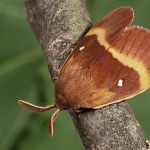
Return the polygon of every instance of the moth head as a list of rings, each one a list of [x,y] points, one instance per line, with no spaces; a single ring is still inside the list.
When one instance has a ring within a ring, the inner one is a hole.
[[[66,99],[61,95],[56,93],[56,101],[55,99],[56,103],[56,107],[60,109],[61,110],[63,110],[68,109],[68,105]]]

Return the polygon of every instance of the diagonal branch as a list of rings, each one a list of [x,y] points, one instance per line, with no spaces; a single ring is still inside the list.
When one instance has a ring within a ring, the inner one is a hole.
[[[57,78],[60,68],[69,54],[73,49],[73,48],[79,40],[86,32],[91,26],[90,20],[84,4],[84,0],[26,0],[25,2],[27,17],[35,33],[37,38],[40,43],[43,50],[44,55],[47,61],[49,71],[54,82]],[[84,145],[87,150],[145,150],[147,149],[147,144],[146,144],[143,132],[139,124],[135,118],[132,111],[129,106],[126,102],[121,102],[121,103],[108,106],[98,110],[88,110],[84,112],[80,113],[76,113],[69,109],[69,111],[76,127],[79,133]]]

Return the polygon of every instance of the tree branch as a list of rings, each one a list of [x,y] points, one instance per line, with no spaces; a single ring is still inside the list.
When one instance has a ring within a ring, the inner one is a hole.
[[[35,33],[37,38],[40,43],[43,50],[44,55],[47,61],[49,71],[53,80],[56,81],[60,68],[69,54],[82,36],[84,35],[91,26],[91,23],[84,5],[84,0],[26,0],[25,2],[27,17]],[[147,149],[147,144],[146,144],[143,132],[139,124],[135,118],[129,106],[125,101],[120,103],[111,105],[98,110],[88,110],[81,113],[77,113],[69,109],[69,111],[76,127],[79,133],[84,145],[87,150],[145,150]]]

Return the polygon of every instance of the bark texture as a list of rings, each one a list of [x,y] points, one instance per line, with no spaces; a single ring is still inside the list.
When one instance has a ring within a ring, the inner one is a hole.
[[[51,75],[52,80],[56,80],[60,69],[65,60],[76,44],[79,40],[87,31],[91,26],[91,22],[84,4],[84,0],[26,0],[25,2],[27,17],[35,33],[37,38],[40,43],[45,57],[47,61],[49,71]],[[69,109],[69,111],[76,127],[82,140],[86,150],[144,150],[148,149],[144,135],[142,130],[139,124],[135,118],[133,113],[129,106],[125,101],[120,103],[111,105],[98,110],[88,110],[81,113],[76,113]]]

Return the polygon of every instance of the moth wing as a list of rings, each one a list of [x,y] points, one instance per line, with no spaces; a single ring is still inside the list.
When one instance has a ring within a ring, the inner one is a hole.
[[[148,30],[138,27],[134,27],[126,28],[131,22],[134,16],[133,11],[130,7],[122,7],[113,11],[102,19],[102,20],[92,27],[92,28],[79,43],[74,50],[63,67],[60,73],[58,83],[62,83],[63,87],[57,85],[58,92],[62,88],[61,93],[67,101],[69,106],[74,109],[83,108],[93,108],[97,109],[110,104],[115,103],[134,96],[150,87],[150,61],[149,63],[150,55],[150,33]],[[67,96],[62,93],[68,93]],[[79,91],[77,93],[73,91]]]
[[[89,36],[96,35],[98,42],[100,46],[100,51],[104,47],[106,52],[103,56],[103,60],[108,64],[106,65],[101,62],[101,68],[100,66],[101,73],[105,75],[105,77],[101,75],[99,76],[104,80],[99,82],[98,81],[99,91],[98,90],[94,97],[97,99],[100,97],[102,98],[100,105],[99,105],[94,108],[99,108],[106,105],[124,100],[132,97],[142,92],[150,87],[150,31],[141,27],[133,27],[127,28],[126,26],[132,21],[133,15],[133,10],[128,7],[124,7],[118,9],[114,11],[104,18],[98,23],[93,28],[88,34],[87,32],[87,37]],[[99,96],[100,92],[102,96]]]
[[[93,26],[91,30],[87,33],[87,35],[91,35],[96,34],[100,37],[97,38],[101,38],[103,39],[105,35],[105,40],[108,40],[113,36],[119,33],[120,32],[131,23],[134,17],[134,13],[132,8],[127,6],[125,6],[114,10],[110,13],[102,18],[98,23]],[[102,41],[100,42],[104,42],[106,41]]]
[[[108,69],[104,69],[103,65],[100,68],[103,73],[106,77],[102,76],[103,80],[97,84],[100,84],[99,89],[106,92],[107,93],[104,92],[104,100],[102,100],[104,103],[95,108],[99,108],[106,105],[124,100],[132,97],[144,91],[150,87],[150,32],[147,30],[140,27],[130,27],[132,28],[127,28],[119,34],[116,37],[116,35],[107,41],[106,40],[107,45],[103,45],[104,47],[107,46],[107,53],[103,56],[105,60],[105,62],[112,62],[105,65],[104,66]],[[111,57],[107,55],[109,55],[110,53]],[[107,96],[105,95],[108,94]]]
[[[108,42],[110,46],[110,47],[108,50],[113,56],[115,58],[125,66],[127,66],[137,72],[139,76],[140,88],[142,90],[149,88],[150,84],[150,31],[141,27],[135,26],[134,27],[126,28],[121,34],[123,35],[118,35],[115,37],[114,35],[115,40],[111,39]]]

